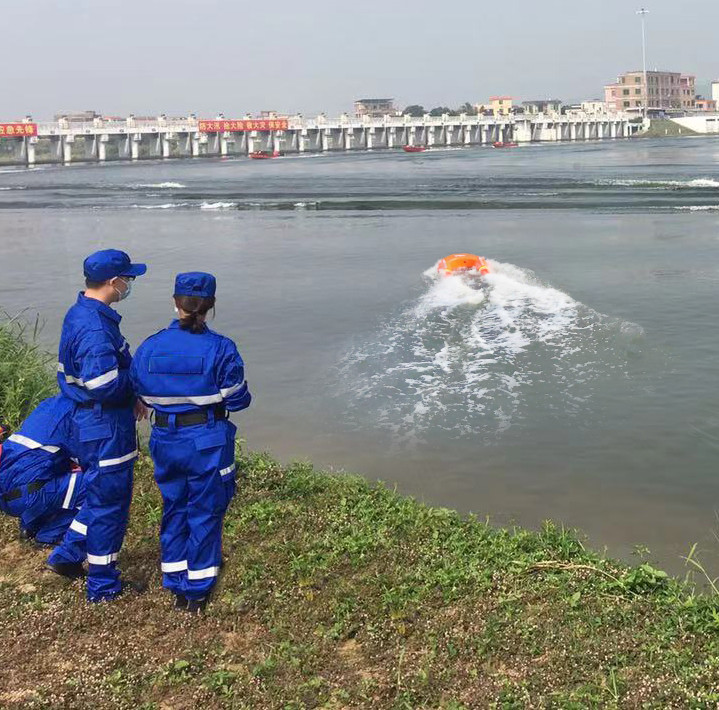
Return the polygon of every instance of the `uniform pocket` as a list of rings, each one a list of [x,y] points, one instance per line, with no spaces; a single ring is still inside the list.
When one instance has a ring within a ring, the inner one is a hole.
[[[204,360],[202,357],[177,354],[179,355],[154,356],[150,358],[148,369],[151,374],[176,374],[183,375],[202,374],[204,370]]]
[[[90,426],[81,426],[78,436],[80,442],[90,442],[102,440],[110,438],[112,435],[112,428],[107,422]]]
[[[226,434],[224,431],[217,431],[208,433],[195,437],[194,442],[197,450],[202,451],[225,446],[227,441]]]

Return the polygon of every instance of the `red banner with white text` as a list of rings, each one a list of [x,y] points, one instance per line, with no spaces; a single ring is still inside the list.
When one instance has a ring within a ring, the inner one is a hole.
[[[37,136],[37,124],[33,123],[0,123],[0,137],[14,137]]]
[[[198,125],[199,131],[208,133],[225,132],[266,131],[284,131],[288,129],[288,119],[284,118],[276,119],[221,120],[199,120]]]

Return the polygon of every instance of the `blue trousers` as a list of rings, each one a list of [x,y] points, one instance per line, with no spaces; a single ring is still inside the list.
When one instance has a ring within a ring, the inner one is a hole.
[[[213,423],[174,429],[171,424],[166,428],[154,427],[150,441],[150,450],[155,468],[155,478],[163,499],[163,514],[160,534],[163,586],[174,593],[192,599],[201,599],[207,596],[217,580],[222,560],[221,544],[223,518],[235,489],[234,448],[235,427],[230,421],[222,420]]]
[[[62,472],[49,470],[26,472],[14,476],[12,471],[4,472],[3,480],[8,482],[4,493],[18,489],[22,495],[7,503],[0,499],[0,510],[20,519],[20,525],[29,535],[39,542],[49,544],[57,543],[62,539],[84,502],[85,494],[85,478],[82,472],[72,473],[68,470]],[[27,492],[27,484],[40,482],[46,480],[44,487],[31,493]],[[29,478],[25,473],[32,474]]]
[[[137,455],[137,447],[134,416],[131,409],[77,408],[73,416],[73,431],[74,449],[85,474],[85,504],[71,524],[62,542],[50,555],[50,563],[88,561],[87,599],[94,602],[115,597],[121,590],[120,573],[116,563],[126,530],[132,493],[134,461]]]

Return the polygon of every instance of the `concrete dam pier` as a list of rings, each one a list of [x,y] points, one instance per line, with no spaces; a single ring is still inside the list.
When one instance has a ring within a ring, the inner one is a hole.
[[[1,163],[30,166],[42,163],[68,164],[74,162],[225,156],[246,156],[258,152],[286,154],[360,150],[399,149],[404,146],[453,147],[490,145],[496,142],[550,142],[629,138],[641,128],[624,114],[548,116],[538,114],[529,116],[486,117],[465,115],[432,117],[386,116],[382,118],[352,119],[348,117],[305,119],[301,117],[229,120],[221,115],[213,119],[155,117],[139,119],[131,116],[123,120],[108,120],[97,118],[90,122],[60,121],[34,123],[30,117],[19,123],[0,124],[0,159]]]

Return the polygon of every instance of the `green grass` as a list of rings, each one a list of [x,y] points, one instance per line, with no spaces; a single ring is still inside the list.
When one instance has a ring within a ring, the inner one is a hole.
[[[28,323],[20,317],[6,319],[0,323],[0,424],[6,424],[13,428],[20,424],[42,399],[53,395],[57,388],[49,366],[53,359],[37,344],[39,321]]]
[[[358,477],[321,473],[305,462],[283,467],[266,454],[244,453],[238,459],[244,476],[225,522],[224,552],[228,562],[207,615],[197,619],[176,612],[160,587],[157,541],[159,500],[148,457],[139,460],[129,531],[120,561],[126,577],[149,581],[150,592],[94,607],[84,603],[81,583],[68,584],[41,569],[44,554],[16,542],[13,520],[0,522],[0,707],[27,708],[355,708],[585,708],[589,707],[704,708],[719,704],[719,597],[700,594],[645,562],[631,567],[588,550],[578,534],[547,521],[539,531],[498,527],[445,509],[429,507]]]
[[[651,119],[650,126],[646,131],[639,133],[637,137],[654,138],[676,137],[683,136],[696,136],[702,135],[673,121],[668,119]]]

